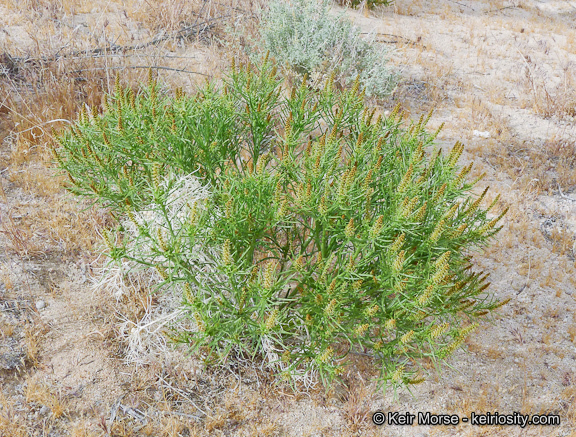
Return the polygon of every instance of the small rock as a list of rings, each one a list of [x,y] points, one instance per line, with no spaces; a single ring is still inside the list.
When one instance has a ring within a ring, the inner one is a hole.
[[[486,138],[490,138],[491,135],[489,131],[482,131],[474,130],[473,132],[473,136],[477,137]]]
[[[51,412],[50,408],[46,406],[42,406],[39,412],[40,412],[41,415],[44,416],[50,413]]]
[[[40,300],[35,303],[37,309],[40,310],[46,307],[46,305],[45,301],[41,300]]]

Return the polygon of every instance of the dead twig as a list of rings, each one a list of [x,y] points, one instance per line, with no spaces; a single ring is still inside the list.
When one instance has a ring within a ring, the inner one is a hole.
[[[73,57],[99,55],[113,53],[125,53],[129,51],[137,51],[163,42],[172,39],[178,39],[187,38],[194,35],[198,36],[207,30],[214,28],[216,22],[230,17],[230,15],[221,15],[221,16],[213,18],[204,22],[185,27],[171,34],[165,35],[144,43],[124,46],[113,43],[107,46],[84,50],[79,50],[61,54],[60,50],[55,54],[51,56],[35,58],[23,58],[7,56],[11,61],[13,65],[17,66],[22,63],[32,63],[36,62],[45,63],[50,63],[62,59]]]
[[[451,2],[459,5],[460,6],[468,8],[475,12],[476,12],[476,9],[468,5],[458,2],[454,0],[448,0]]]
[[[485,11],[484,14],[488,14],[492,13],[497,12],[508,9],[515,9],[518,7],[516,6],[508,6],[504,7],[488,11]]]
[[[376,33],[362,32],[361,35],[374,35],[380,37],[390,37],[400,39],[411,45],[417,45],[421,42],[421,37],[419,37],[417,41],[414,41],[408,38],[398,35],[393,34],[381,33],[380,32]],[[397,44],[400,41],[387,41],[375,40],[378,42]],[[425,46],[422,47],[426,48]]]
[[[203,73],[193,71],[162,66],[131,66],[113,67],[107,66],[109,67],[97,67],[85,69],[74,70],[68,73],[79,73],[87,71],[110,70],[121,70],[129,68],[138,69],[158,69],[171,71],[180,72],[191,74],[196,74],[211,78],[214,76]]]
[[[576,199],[572,198],[573,197],[568,196],[563,193],[559,184],[557,184],[558,186],[559,193],[562,198],[575,202],[576,202]]]
[[[212,417],[199,407],[198,407],[194,401],[192,401],[186,392],[178,388],[173,386],[163,378],[161,377],[163,376],[158,375],[158,377],[165,385],[167,387],[180,395],[190,402],[196,409],[206,416],[210,418],[212,418]]]

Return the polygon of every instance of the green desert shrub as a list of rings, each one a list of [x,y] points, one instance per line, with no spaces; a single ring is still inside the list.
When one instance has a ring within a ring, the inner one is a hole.
[[[157,275],[159,289],[179,295],[191,329],[175,329],[171,338],[186,344],[209,361],[222,362],[228,359],[256,358],[290,381],[308,380],[318,374],[327,382],[343,371],[349,353],[369,353],[382,371],[381,381],[398,385],[418,382],[418,364],[425,357],[441,362],[460,346],[479,320],[500,305],[487,291],[487,275],[473,271],[469,251],[487,244],[504,212],[496,216],[489,214],[497,200],[485,209],[480,204],[487,191],[475,199],[469,192],[476,182],[465,179],[472,165],[460,169],[456,163],[464,147],[458,142],[447,156],[434,146],[434,134],[425,132],[427,117],[405,128],[398,112],[383,118],[365,106],[358,80],[350,90],[338,91],[331,79],[318,91],[304,85],[287,89],[268,61],[258,70],[252,65],[233,67],[223,85],[208,84],[190,97],[177,90],[175,98],[162,93],[154,80],[139,93],[117,87],[101,113],[84,112],[73,128],[61,135],[55,153],[60,168],[69,176],[68,190],[108,205],[119,222],[116,230],[105,234],[112,264],[126,261]]]
[[[389,6],[393,4],[395,0],[367,0],[365,5],[371,8],[378,6]],[[356,7],[362,4],[365,0],[337,0],[337,3],[341,5],[348,6]]]
[[[351,85],[358,75],[367,95],[384,96],[390,93],[395,86],[396,76],[388,66],[388,50],[383,46],[379,47],[360,37],[360,30],[342,16],[337,16],[330,12],[331,0],[296,0],[284,1],[276,0],[271,2],[261,24],[261,46],[267,51],[282,65],[302,76],[306,73],[314,81],[328,77],[334,72],[336,82],[342,85]]]

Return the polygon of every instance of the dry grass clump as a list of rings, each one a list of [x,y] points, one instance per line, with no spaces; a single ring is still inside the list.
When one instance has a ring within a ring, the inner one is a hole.
[[[563,68],[559,77],[553,77],[540,65],[531,59],[530,56],[522,54],[524,65],[524,79],[522,84],[525,88],[527,99],[523,102],[524,106],[532,108],[535,113],[547,118],[552,117],[573,119],[576,115],[576,81],[575,66],[573,62],[568,62]]]
[[[4,437],[25,437],[29,436],[24,418],[16,411],[16,407],[12,401],[4,395],[3,391],[0,391],[0,434]]]
[[[527,187],[532,186],[540,192],[550,194],[558,193],[559,188],[564,193],[572,191],[576,186],[576,174],[573,170],[576,163],[576,144],[567,140],[555,140],[547,142],[540,146],[515,140],[505,143],[497,143],[487,154],[488,162],[505,172],[521,187]]]

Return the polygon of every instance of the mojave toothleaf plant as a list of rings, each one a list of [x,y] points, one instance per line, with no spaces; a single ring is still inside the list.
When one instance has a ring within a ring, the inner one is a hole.
[[[111,261],[132,263],[158,275],[159,287],[181,294],[183,312],[195,329],[175,329],[171,338],[189,345],[208,360],[263,357],[264,363],[292,382],[319,374],[327,382],[344,370],[347,354],[367,350],[382,370],[380,381],[400,385],[419,382],[418,364],[425,356],[441,362],[460,346],[480,318],[501,305],[487,291],[486,275],[473,271],[468,252],[487,244],[503,214],[491,214],[497,200],[486,208],[480,206],[486,190],[477,199],[469,192],[475,183],[466,180],[472,164],[460,169],[456,163],[464,147],[458,142],[447,157],[434,144],[435,135],[425,132],[426,117],[404,128],[401,113],[383,117],[364,106],[364,93],[357,80],[351,89],[339,92],[331,79],[318,91],[304,85],[286,89],[272,64],[265,60],[259,69],[252,65],[233,67],[222,85],[210,83],[190,97],[177,90],[175,98],[161,92],[154,80],[138,94],[117,85],[115,93],[105,101],[103,114],[83,112],[75,126],[60,136],[55,155],[61,169],[69,175],[69,190],[80,195],[88,196],[110,207],[119,221],[116,237],[107,236]]]

